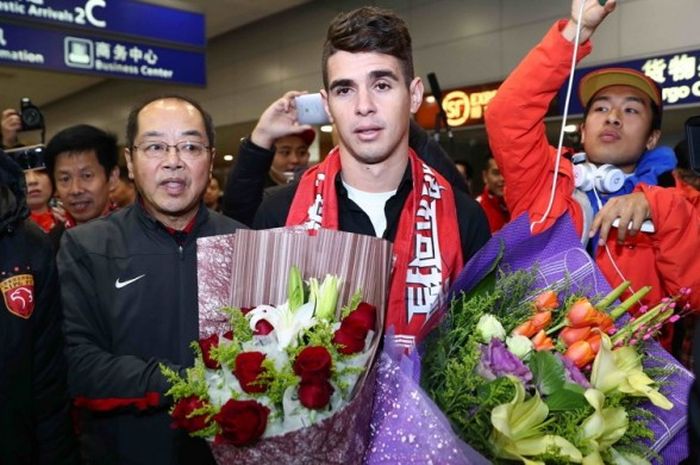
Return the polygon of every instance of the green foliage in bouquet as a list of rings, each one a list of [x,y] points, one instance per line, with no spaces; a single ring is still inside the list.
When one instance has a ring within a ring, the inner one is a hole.
[[[423,362],[422,385],[449,419],[458,435],[496,464],[518,459],[526,463],[561,464],[582,461],[591,464],[614,463],[645,463],[656,455],[647,447],[654,434],[649,428],[650,413],[639,406],[648,399],[658,407],[667,409],[673,406],[657,389],[661,383],[654,381],[670,374],[667,366],[645,369],[640,361],[654,361],[646,354],[644,342],[673,315],[673,297],[616,327],[613,323],[628,311],[649,289],[640,291],[612,310],[608,309],[630,284],[625,283],[593,304],[582,295],[570,295],[561,307],[555,292],[533,288],[536,270],[511,272],[495,272],[468,295],[463,294],[454,299],[444,322],[427,340]],[[595,351],[592,358],[584,350],[571,350],[574,346]]]
[[[510,331],[531,312],[527,299],[535,278],[533,273],[518,271],[510,274],[500,273],[498,279],[491,279],[489,285],[479,287],[468,295],[462,295],[453,300],[446,322],[429,337],[423,362],[422,384],[444,413],[454,422],[460,436],[464,438],[470,438],[470,444],[482,453],[488,453],[490,449],[489,437],[491,429],[491,410],[498,405],[507,402],[514,396],[513,384],[505,378],[489,381],[474,374],[480,359],[480,353],[476,327],[481,317],[487,313],[493,314],[500,319],[506,331]]]

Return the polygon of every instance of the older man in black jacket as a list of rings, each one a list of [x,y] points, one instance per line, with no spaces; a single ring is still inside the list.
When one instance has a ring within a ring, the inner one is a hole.
[[[66,390],[64,347],[61,325],[62,320],[54,255],[47,236],[34,224],[25,220],[29,214],[25,201],[24,175],[21,168],[0,150],[0,292],[3,298],[0,307],[0,464],[78,464],[77,455],[68,412],[69,406]]]

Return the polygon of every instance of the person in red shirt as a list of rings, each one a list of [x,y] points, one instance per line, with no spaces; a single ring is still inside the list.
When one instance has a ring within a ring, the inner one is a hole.
[[[482,178],[484,183],[484,187],[483,191],[476,199],[482,207],[487,217],[491,233],[498,231],[510,220],[510,214],[503,196],[505,183],[504,178],[493,156],[489,155],[486,166],[482,172]]]

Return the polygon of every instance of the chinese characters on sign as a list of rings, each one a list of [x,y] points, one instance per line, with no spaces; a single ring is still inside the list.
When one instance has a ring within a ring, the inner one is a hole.
[[[206,84],[204,18],[202,14],[131,0],[0,0],[0,64],[5,63],[68,72],[86,73],[119,78],[123,77],[199,85]],[[4,17],[17,22],[3,22]]]
[[[574,88],[577,88],[580,78],[588,72],[604,67],[625,67],[640,70],[657,83],[661,87],[663,104],[666,107],[684,104],[700,103],[700,51],[687,51],[668,55],[651,57],[644,59],[580,69],[576,72]],[[583,109],[577,99],[572,99],[570,114],[583,113]],[[563,103],[564,88],[559,93],[560,99]]]

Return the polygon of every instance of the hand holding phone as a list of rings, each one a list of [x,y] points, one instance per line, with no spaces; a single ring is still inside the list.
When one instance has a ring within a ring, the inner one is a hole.
[[[295,97],[295,105],[297,113],[297,120],[299,124],[322,125],[331,123],[325,110],[322,97],[320,93],[313,93],[311,94],[304,94]]]

